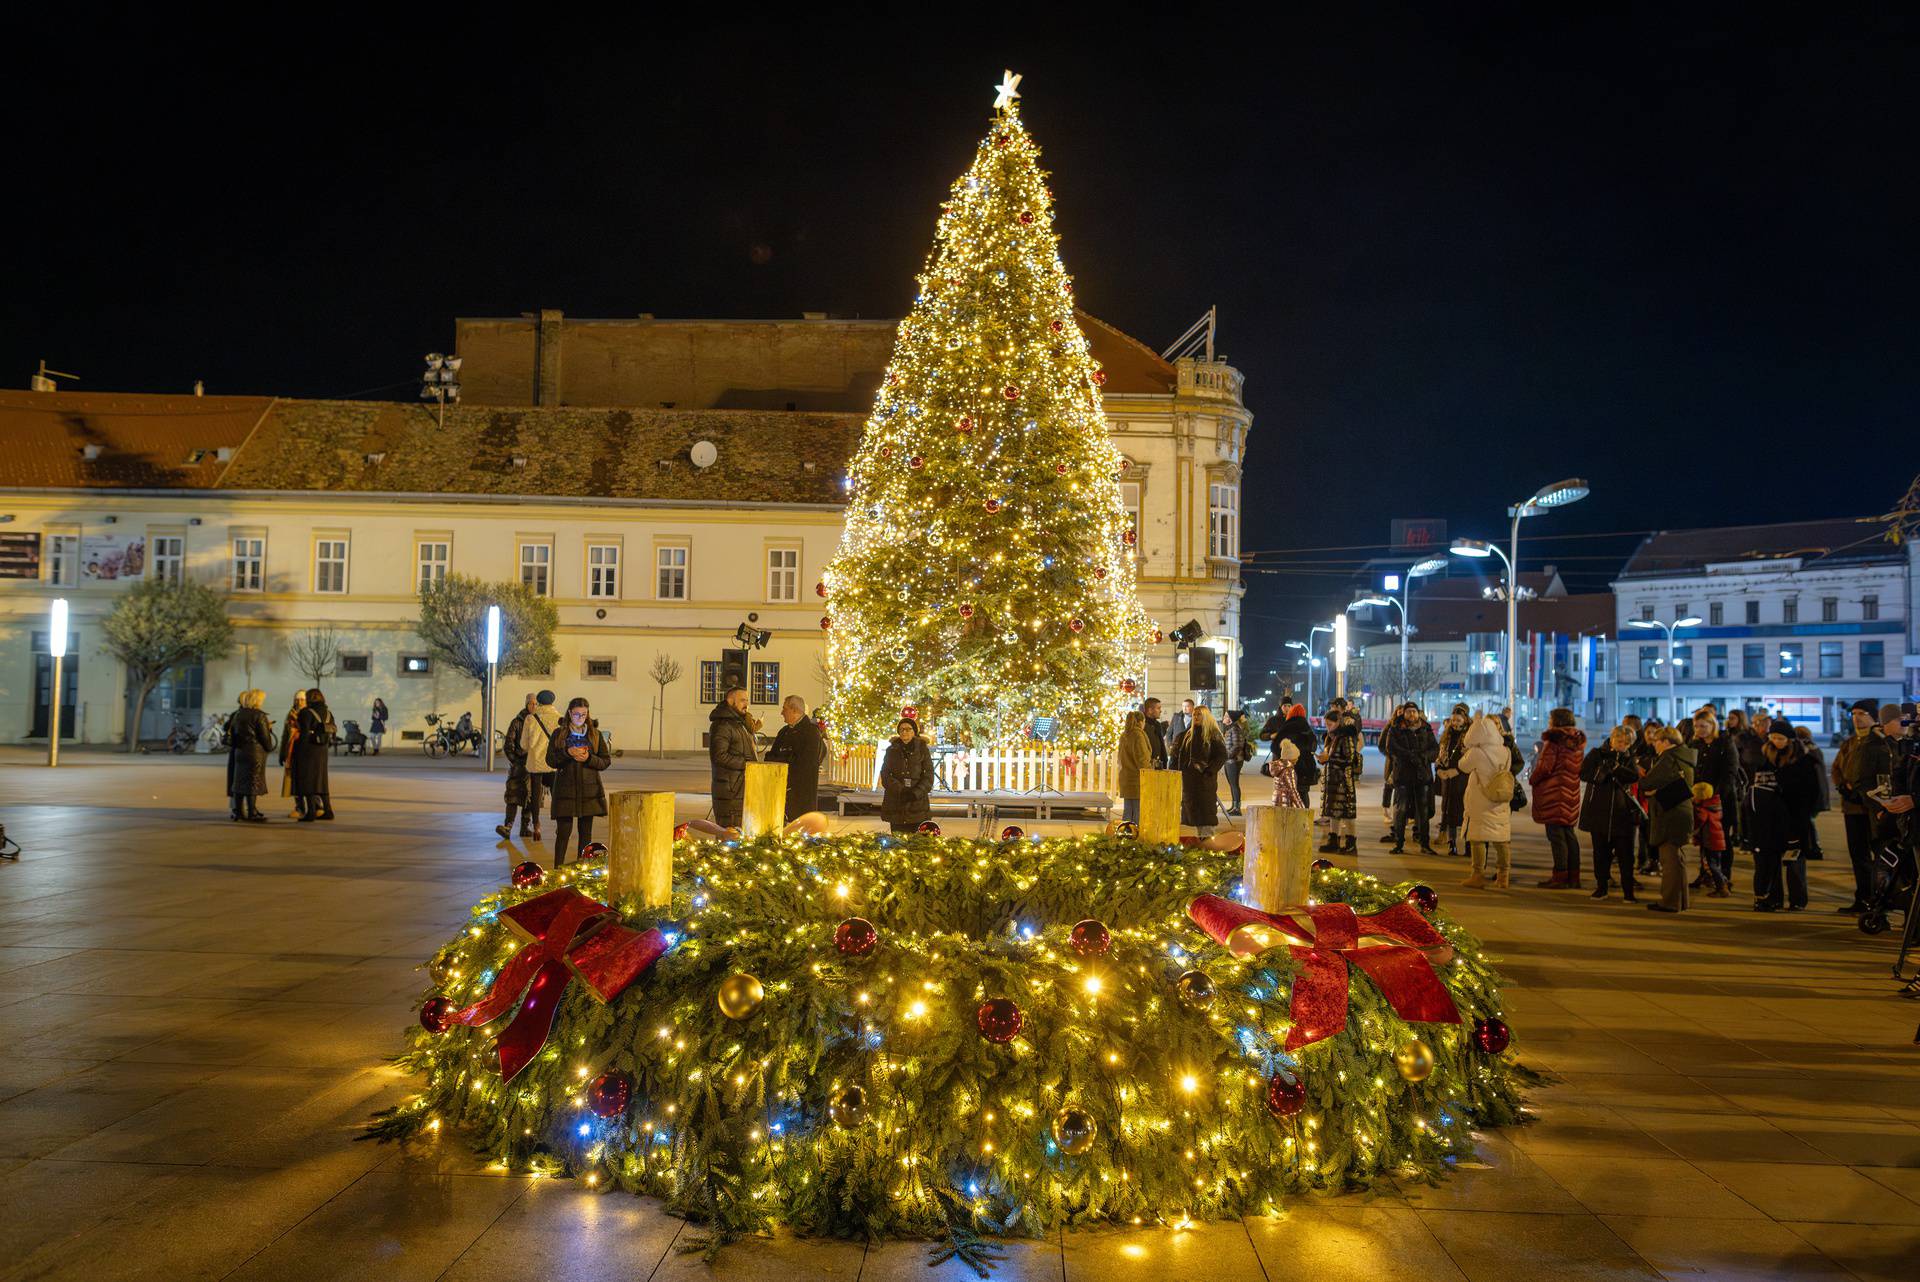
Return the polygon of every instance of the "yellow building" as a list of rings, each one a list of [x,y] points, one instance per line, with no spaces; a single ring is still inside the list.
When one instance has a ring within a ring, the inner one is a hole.
[[[237,644],[231,657],[175,674],[149,702],[142,739],[231,710],[241,689],[263,687],[275,712],[305,683],[289,648],[300,637],[331,632],[332,673],[322,680],[338,719],[365,722],[375,696],[391,708],[389,748],[419,736],[429,714],[479,710],[475,683],[434,663],[412,630],[422,580],[455,572],[493,580],[517,577],[551,596],[559,610],[558,662],[551,675],[501,680],[503,711],[539,687],[588,697],[620,747],[699,748],[733,634],[743,622],[772,634],[747,660],[754,702],[822,693],[820,611],[813,586],[838,542],[844,469],[892,343],[892,322],[573,321],[546,312],[522,319],[458,322],[465,400],[446,409],[388,403],[52,392],[0,392],[0,742],[45,740],[49,713],[48,604],[64,596],[72,608],[62,720],[70,742],[122,741],[129,707],[126,673],[102,650],[101,621],[129,580],[186,576],[226,591]],[[1105,368],[1108,418],[1130,467],[1123,484],[1139,519],[1142,602],[1166,631],[1195,620],[1222,661],[1215,705],[1238,695],[1240,465],[1250,420],[1234,368],[1203,356],[1170,362],[1090,317],[1082,320]],[[1170,641],[1152,651],[1146,689],[1167,698],[1187,694],[1187,659]],[[662,695],[649,672],[663,655],[683,673]]]

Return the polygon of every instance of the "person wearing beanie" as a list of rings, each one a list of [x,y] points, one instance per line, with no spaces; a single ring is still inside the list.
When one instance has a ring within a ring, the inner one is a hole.
[[[1891,775],[1892,756],[1885,734],[1877,723],[1878,701],[1864,698],[1850,707],[1854,733],[1838,748],[1831,767],[1832,781],[1841,801],[1845,835],[1855,883],[1853,900],[1836,911],[1857,916],[1864,912],[1873,887],[1871,847],[1875,817],[1865,794],[1877,788],[1880,777]]]
[[[1320,765],[1316,756],[1318,746],[1304,706],[1296,703],[1288,709],[1280,731],[1274,742],[1276,757],[1281,743],[1292,743],[1298,751],[1294,769],[1296,787],[1302,800],[1301,806],[1311,806],[1311,789],[1321,779]]]
[[[560,723],[553,691],[543,689],[530,697],[526,710],[509,728],[507,739],[510,748],[517,742],[519,757],[524,766],[525,780],[523,794],[516,804],[514,781],[510,770],[507,788],[507,812],[505,822],[495,828],[504,839],[511,829],[515,804],[521,807],[521,835],[542,840],[541,812],[552,786],[555,768],[548,763],[550,738]]]
[[[1471,722],[1471,711],[1465,703],[1456,703],[1451,710],[1440,735],[1436,763],[1436,773],[1440,794],[1440,825],[1447,838],[1447,856],[1458,857],[1461,853],[1459,846],[1460,833],[1465,823],[1465,796],[1468,778],[1460,763],[1465,750],[1465,733]]]
[[[537,705],[535,696],[529,692],[522,708],[508,724],[503,738],[502,751],[507,760],[508,769],[504,792],[504,821],[495,827],[495,833],[503,839],[511,838],[516,813],[520,815],[520,836],[530,838],[533,821],[538,817],[539,801],[529,801],[530,777],[528,772],[526,751],[522,742],[526,721],[532,716]]]

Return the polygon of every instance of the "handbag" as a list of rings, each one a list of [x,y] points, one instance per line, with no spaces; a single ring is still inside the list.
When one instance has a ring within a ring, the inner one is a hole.
[[[1654,794],[1653,799],[1664,809],[1669,810],[1692,799],[1692,787],[1682,778],[1676,778],[1661,786]]]

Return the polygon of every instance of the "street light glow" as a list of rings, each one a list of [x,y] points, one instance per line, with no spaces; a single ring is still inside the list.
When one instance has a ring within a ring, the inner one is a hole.
[[[1386,599],[1378,597],[1364,597],[1353,601],[1345,608],[1350,611],[1361,608],[1376,607],[1383,607],[1393,603]]]
[[[1409,578],[1426,576],[1441,572],[1446,568],[1447,562],[1444,557],[1432,557],[1421,561],[1412,566],[1407,573]]]
[[[1346,649],[1347,645],[1347,617],[1343,614],[1335,617],[1333,621],[1334,640],[1333,645],[1335,670],[1343,674],[1347,669]]]
[[[1588,496],[1590,489],[1586,481],[1580,478],[1569,478],[1542,488],[1520,508],[1525,515],[1527,509],[1551,509],[1570,504]]]
[[[1450,548],[1451,554],[1476,559],[1489,557],[1492,553],[1492,546],[1484,540],[1464,539],[1455,539]]]
[[[64,657],[67,645],[69,608],[67,600],[63,598],[57,598],[51,602],[50,613],[49,653],[51,657],[58,658]],[[56,702],[58,698],[57,691],[55,697]]]
[[[486,659],[489,664],[497,664],[500,646],[500,610],[497,604],[488,606],[486,629]]]

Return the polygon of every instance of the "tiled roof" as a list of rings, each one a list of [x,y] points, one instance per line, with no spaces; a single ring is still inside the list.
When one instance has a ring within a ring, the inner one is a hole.
[[[107,393],[0,391],[0,485],[39,488],[213,488],[228,464],[219,451],[238,449],[273,402],[269,397],[179,396]]]
[[[1175,391],[1177,376],[1173,366],[1140,341],[1081,310],[1076,315],[1094,357],[1100,363],[1107,377],[1104,388],[1108,393],[1165,394]]]
[[[1709,564],[1800,557],[1804,563],[1839,564],[1901,560],[1901,549],[1885,539],[1885,519],[1834,518],[1825,520],[1705,529],[1660,531],[1648,536],[1630,557],[1619,578],[1624,579],[1664,576],[1702,571]]]

